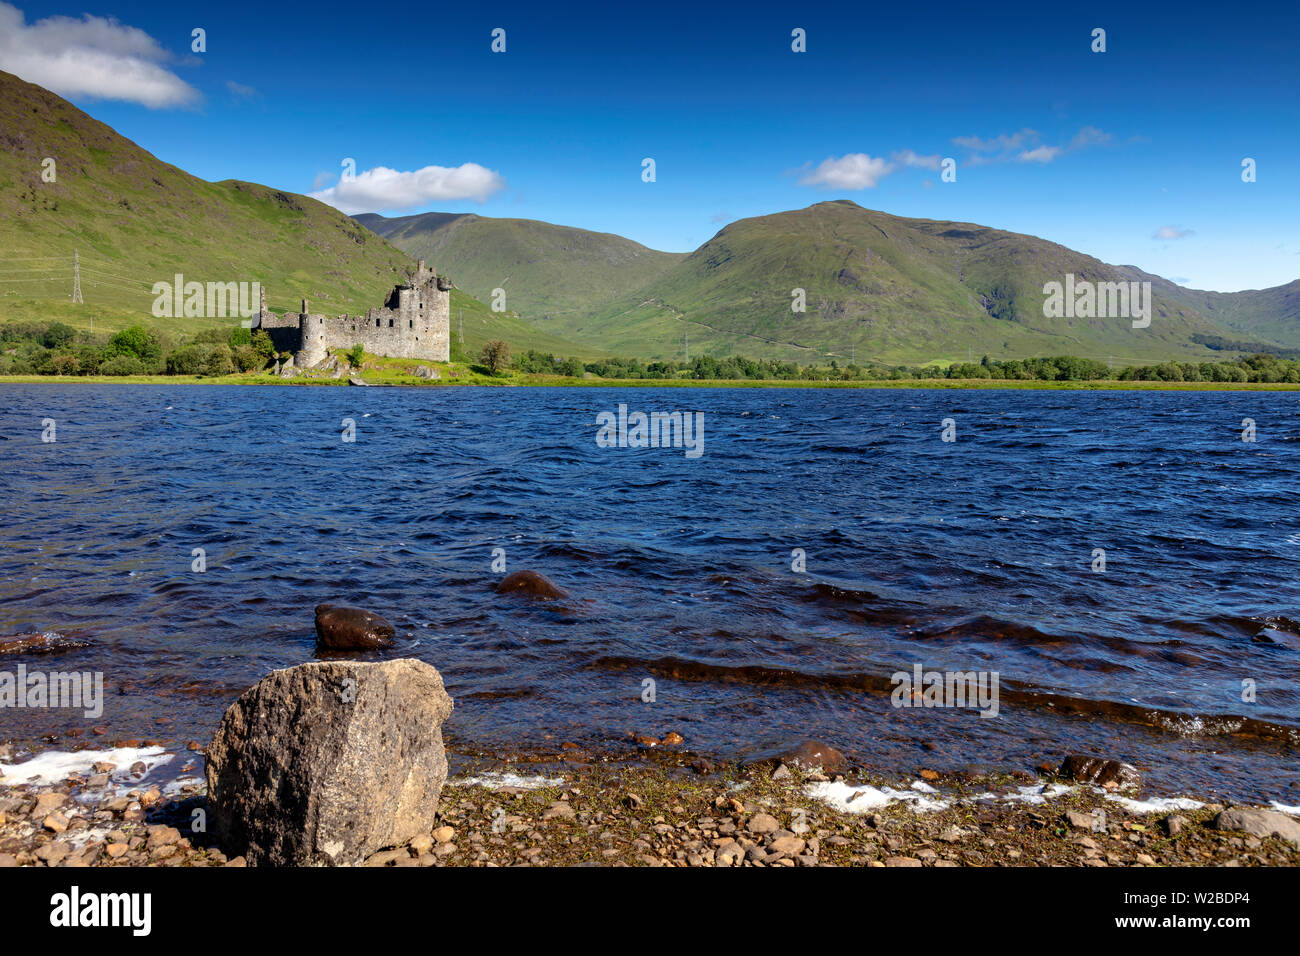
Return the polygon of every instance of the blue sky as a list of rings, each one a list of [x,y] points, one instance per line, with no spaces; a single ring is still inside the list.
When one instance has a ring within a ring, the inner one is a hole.
[[[572,6],[492,5],[470,9],[377,2],[331,8],[315,4],[175,4],[82,0],[76,5],[16,0],[0,0],[0,67],[48,86],[161,158],[206,179],[243,179],[325,197],[351,212],[363,207],[395,216],[432,210],[539,219],[624,235],[658,249],[693,250],[731,220],[842,198],[898,215],[967,221],[1038,235],[1112,262],[1132,264],[1197,288],[1231,291],[1282,284],[1300,278],[1300,13],[1277,7],[1129,9],[1129,5],[1006,6],[992,14],[977,6],[920,5],[884,13],[871,4],[774,6],[654,3],[584,11]],[[937,163],[956,159],[957,182],[941,183]],[[355,159],[358,180],[339,186],[345,158]],[[191,52],[191,30],[206,30],[206,52]],[[1106,29],[1106,53],[1092,53],[1092,30]],[[807,53],[790,50],[795,27],[806,30]],[[493,54],[491,30],[506,30],[506,52]],[[1245,157],[1257,162],[1257,182],[1241,182]],[[641,180],[645,157],[655,159],[656,182]]]

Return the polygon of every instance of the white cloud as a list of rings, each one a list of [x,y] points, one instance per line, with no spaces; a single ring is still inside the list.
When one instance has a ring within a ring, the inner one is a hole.
[[[893,153],[892,159],[905,167],[913,167],[937,170],[941,167],[942,158],[939,154],[931,155],[920,155],[909,149]]]
[[[1016,157],[1018,162],[1026,162],[1049,163],[1055,159],[1062,151],[1060,147],[1044,146],[1040,146],[1030,150],[1023,151]]]
[[[1179,240],[1194,235],[1194,231],[1171,225],[1167,225],[1159,228],[1152,236],[1153,239],[1162,240]]]
[[[432,200],[450,200],[473,199],[481,202],[506,187],[506,182],[501,175],[476,163],[466,163],[456,167],[427,166],[418,170],[405,172],[383,167],[377,167],[341,180],[333,187],[310,193],[311,196],[348,214],[406,209]]]
[[[807,171],[799,181],[800,185],[815,186],[819,188],[857,190],[875,187],[882,178],[894,171],[895,166],[882,158],[875,158],[863,153],[852,153],[839,158],[830,157],[821,162],[816,168]]]
[[[198,91],[162,65],[173,57],[143,30],[123,25],[114,19],[84,15],[81,20],[59,15],[27,24],[22,10],[0,1],[0,68],[61,95],[135,102],[151,108],[179,107],[193,104],[201,98]]]
[[[237,100],[252,100],[260,98],[260,92],[255,88],[229,79],[226,83],[226,87],[229,93]]]
[[[1112,135],[1092,126],[1084,126],[1075,134],[1066,146],[1045,145],[1039,133],[1027,127],[1013,134],[1003,134],[987,139],[976,136],[955,137],[951,142],[971,151],[972,155],[967,160],[967,165],[982,165],[1011,162],[1047,164],[1068,153],[1110,143]]]
[[[1031,129],[1026,128],[1014,134],[1001,134],[991,139],[986,140],[977,136],[961,137],[954,137],[953,143],[976,152],[1001,152],[1018,149],[1027,144],[1038,140],[1038,133]]]

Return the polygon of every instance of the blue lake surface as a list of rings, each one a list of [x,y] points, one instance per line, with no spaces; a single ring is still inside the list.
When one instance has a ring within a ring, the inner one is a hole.
[[[618,752],[631,734],[682,733],[690,750],[721,757],[744,756],[813,736],[881,770],[1031,768],[1075,751],[1125,759],[1138,764],[1154,790],[1300,802],[1300,394],[1280,392],[562,388],[370,388],[0,385],[0,636],[47,631],[86,641],[85,648],[20,658],[29,668],[102,670],[109,696],[97,721],[72,711],[0,710],[0,740],[60,742],[94,724],[114,737],[206,742],[226,705],[269,670],[314,658],[313,606],[352,603],[385,615],[399,630],[392,656],[416,656],[438,666],[456,703],[448,741],[461,750],[554,752],[561,740]],[[894,708],[889,675],[919,663],[928,670],[998,672],[1002,699],[995,719],[964,708]],[[597,416],[622,402],[634,411],[702,412],[705,453],[693,459],[677,448],[598,448]],[[570,593],[555,604],[494,594],[494,548],[510,570],[540,570]],[[954,420],[957,441],[941,441],[943,419]],[[45,418],[55,420],[57,441],[41,441]],[[1256,442],[1241,440],[1245,418],[1255,421]],[[355,442],[342,441],[343,419],[355,421]],[[205,551],[206,571],[192,571],[196,548]],[[807,570],[791,570],[801,548]]]

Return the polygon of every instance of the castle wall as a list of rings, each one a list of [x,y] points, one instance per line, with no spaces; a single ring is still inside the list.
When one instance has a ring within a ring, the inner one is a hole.
[[[300,318],[300,350],[294,361],[301,367],[308,367],[326,359],[328,349],[350,348],[359,343],[369,353],[388,357],[449,361],[449,295],[434,296],[434,308],[397,310],[385,308],[367,310],[366,315],[330,317],[310,313]]]
[[[305,299],[301,313],[285,313],[281,316],[265,311],[265,295],[258,323],[268,332],[278,351],[293,351],[295,364],[301,368],[311,367],[325,360],[329,349],[348,349],[360,343],[368,353],[389,357],[449,361],[450,325],[450,285],[425,267],[421,259],[410,284],[393,288],[383,308],[369,309],[365,315],[329,317],[311,312]]]
[[[298,352],[301,348],[300,316],[295,313],[285,313],[281,316],[275,313],[263,311],[254,324],[255,328],[260,327],[267,331],[277,352]]]

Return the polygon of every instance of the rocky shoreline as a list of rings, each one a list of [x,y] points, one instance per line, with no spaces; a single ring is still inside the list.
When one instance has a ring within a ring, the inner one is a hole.
[[[910,784],[806,767],[799,761],[718,765],[681,753],[654,760],[607,762],[571,754],[563,763],[536,765],[471,760],[447,781],[432,825],[404,843],[369,855],[364,866],[1088,866],[1300,866],[1300,818],[1270,809],[1117,802],[1117,790],[1021,772],[999,776],[933,775]],[[227,857],[203,823],[207,796],[201,780],[172,786],[113,787],[115,769],[103,763],[55,783],[0,785],[0,866],[244,866],[244,857]],[[896,797],[879,806],[880,793]]]

